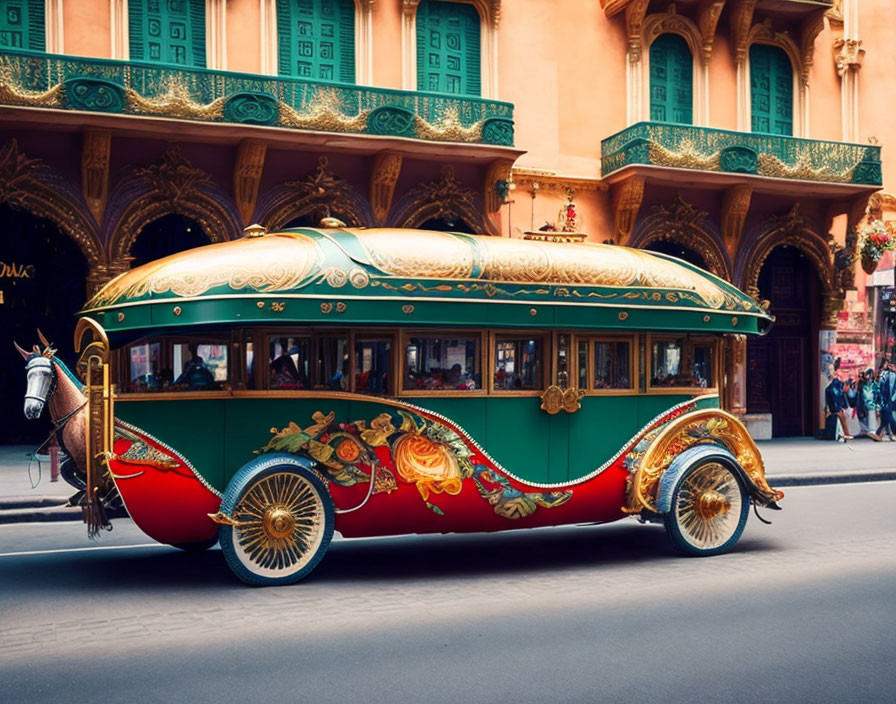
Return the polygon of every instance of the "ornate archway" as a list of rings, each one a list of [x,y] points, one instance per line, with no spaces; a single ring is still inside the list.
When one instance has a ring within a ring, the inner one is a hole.
[[[77,244],[86,259],[91,272],[91,280],[106,267],[105,253],[95,224],[83,196],[69,183],[42,160],[28,157],[19,150],[17,141],[13,139],[0,149],[0,203],[7,203],[14,208],[26,210],[34,215],[50,220]],[[87,284],[89,289],[93,288],[92,281]]]
[[[726,280],[731,280],[731,273],[727,257],[719,244],[706,229],[709,221],[708,214],[699,210],[684,200],[679,193],[671,204],[654,206],[650,215],[644,219],[630,246],[646,249],[653,243],[665,241],[677,243],[698,253],[703,258],[706,268],[712,273]]]
[[[203,171],[193,166],[182,154],[178,146],[171,146],[159,163],[133,170],[130,176],[121,181],[110,199],[107,222],[111,234],[109,240],[109,258],[114,268],[126,269],[130,249],[142,229],[150,223],[168,214],[184,215],[198,222],[212,242],[221,242],[235,238],[242,229],[236,209],[228,195]]]
[[[327,157],[321,156],[315,170],[302,179],[281,184],[272,189],[259,200],[257,211],[261,213],[260,223],[270,230],[282,227],[293,219],[310,214],[316,222],[325,217],[336,217],[345,221],[348,226],[367,227],[376,222],[368,202],[346,181],[330,171]]]
[[[818,275],[826,301],[842,298],[835,271],[835,259],[829,242],[818,233],[807,218],[800,214],[797,203],[789,213],[769,219],[762,226],[763,232],[743,255],[743,273],[741,277],[741,288],[758,300],[759,296],[758,281],[763,264],[774,249],[779,246],[790,246],[800,250],[812,263]],[[830,311],[825,310],[826,317]],[[823,318],[822,325],[826,322]]]
[[[455,178],[453,167],[445,166],[439,179],[414,186],[396,205],[390,221],[391,226],[406,228],[417,228],[429,220],[442,219],[459,219],[471,226],[475,231],[486,234],[497,235],[493,225],[476,206],[476,192],[464,186]]]

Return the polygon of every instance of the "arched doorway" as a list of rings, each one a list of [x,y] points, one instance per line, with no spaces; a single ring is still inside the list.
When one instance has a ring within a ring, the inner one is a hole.
[[[188,217],[177,214],[168,214],[144,226],[130,247],[130,255],[133,259],[131,266],[135,267],[172,254],[208,244],[210,240],[199,223]]]
[[[710,269],[709,268],[705,259],[701,254],[694,249],[688,246],[672,240],[660,239],[654,239],[643,248],[649,251],[657,252],[678,258],[706,270]]]
[[[0,346],[0,415],[5,420],[0,427],[0,444],[37,444],[47,437],[52,427],[45,411],[39,421],[26,421],[23,411],[25,381],[23,360],[13,346],[12,340],[29,350],[38,340],[37,327],[58,350],[58,357],[70,366],[74,364],[73,336],[76,312],[81,309],[86,299],[86,283],[88,265],[78,245],[50,221],[4,204],[0,206],[0,325],[5,342]]]
[[[820,281],[813,263],[798,248],[778,245],[768,256],[759,272],[758,285],[760,298],[770,302],[770,311],[777,319],[769,334],[761,338],[750,338],[747,345],[746,399],[748,414],[772,414],[772,437],[813,435],[816,428],[813,410],[816,406],[818,369],[818,336],[820,320]]]

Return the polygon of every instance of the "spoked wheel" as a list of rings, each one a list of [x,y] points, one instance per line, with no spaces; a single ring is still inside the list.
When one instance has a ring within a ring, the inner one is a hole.
[[[679,480],[673,493],[671,509],[665,516],[665,523],[669,537],[677,549],[689,555],[706,556],[727,552],[736,544],[744,529],[748,517],[749,499],[734,471],[724,464],[717,462],[707,462],[688,469]]]
[[[222,501],[221,510],[232,519],[232,525],[220,525],[219,536],[222,548],[229,566],[240,579],[252,585],[279,585],[297,582],[311,572],[327,551],[334,529],[334,515],[331,499],[322,481],[311,471],[299,465],[272,463],[268,459],[267,466],[252,463],[240,470],[230,483]]]

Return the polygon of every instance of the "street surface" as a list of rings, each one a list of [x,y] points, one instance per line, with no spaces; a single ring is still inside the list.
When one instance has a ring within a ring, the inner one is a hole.
[[[335,541],[328,556],[308,580],[295,586],[262,589],[243,586],[231,575],[218,549],[196,556],[151,543],[125,518],[97,543],[89,543],[79,523],[0,525],[0,702],[211,702],[232,701],[335,702],[618,702],[624,700],[761,702],[892,702],[896,684],[896,605],[896,482],[789,488],[782,513],[763,512],[775,525],[765,527],[753,515],[735,553],[703,560],[673,556],[662,528],[629,520],[617,524],[467,536],[437,536]]]

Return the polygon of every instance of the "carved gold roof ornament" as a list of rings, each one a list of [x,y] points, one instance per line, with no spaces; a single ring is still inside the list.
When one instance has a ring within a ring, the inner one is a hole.
[[[207,184],[211,182],[210,177],[202,170],[193,166],[189,160],[182,154],[180,146],[175,144],[168,147],[160,161],[147,167],[135,169],[136,178],[148,183],[154,191],[174,209],[195,194],[200,184]]]

